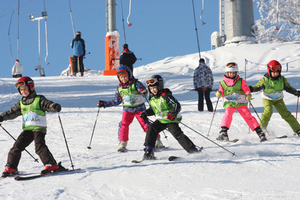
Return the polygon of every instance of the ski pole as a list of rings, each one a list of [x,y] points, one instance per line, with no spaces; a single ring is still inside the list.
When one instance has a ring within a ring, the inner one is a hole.
[[[89,146],[86,148],[91,149],[91,144],[94,133],[94,132],[96,125],[98,116],[99,114],[100,108],[99,106],[98,110],[95,122],[92,133],[89,145]]]
[[[299,100],[299,96],[297,97],[297,101],[296,114],[296,119],[297,121],[298,110]]]
[[[251,102],[250,100],[249,102],[250,104],[256,114],[260,121],[263,126],[263,127],[266,131],[270,137],[270,135],[269,132],[268,132],[266,127],[259,116],[254,107],[252,103]]]
[[[0,124],[1,127],[10,137],[16,141],[17,141],[6,129],[1,125],[3,124]],[[38,160],[39,159],[34,158],[32,154],[30,154],[25,148],[24,150],[35,160],[33,161],[39,163]]]
[[[220,97],[219,99],[218,97],[215,109],[213,115],[209,129],[207,136],[209,136],[209,135],[213,121],[216,111]]]
[[[67,142],[63,127],[59,113],[58,114],[59,121],[62,129],[62,131],[64,138],[67,149],[71,164],[72,169],[74,170],[74,165],[73,165],[70,153]]]
[[[251,112],[251,107],[249,103],[248,106],[249,112]],[[249,134],[250,132],[250,127],[249,125],[248,132]]]
[[[181,124],[195,132],[201,136],[215,144],[223,149],[228,152],[232,154],[232,156],[236,156],[235,152],[232,152],[220,145],[208,138],[202,134],[198,132],[190,127],[181,122],[178,122]]]

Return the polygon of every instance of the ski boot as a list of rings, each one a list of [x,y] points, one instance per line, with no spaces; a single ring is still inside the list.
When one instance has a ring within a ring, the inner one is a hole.
[[[203,147],[202,147],[199,149],[198,149],[194,146],[190,148],[188,152],[189,154],[193,154],[200,153],[202,151]]]
[[[126,147],[127,145],[127,141],[120,141],[119,145],[118,148],[119,146],[118,152],[122,152],[123,153],[127,151]]]
[[[146,146],[145,152],[143,158],[145,160],[151,160],[155,159],[154,152],[153,153],[153,148],[149,146]]]
[[[2,177],[6,177],[11,176],[18,174],[18,171],[15,169],[11,168],[7,166],[2,174],[1,178]]]
[[[157,137],[155,144],[155,149],[158,149],[165,148],[165,147],[162,142],[160,138],[161,137]]]
[[[54,171],[59,169],[59,165],[58,167],[57,163],[52,163],[54,164],[46,164],[44,170],[41,171],[41,174],[44,174],[54,172]]]
[[[57,163],[51,164],[46,164],[44,170],[41,171],[41,174],[45,174],[50,173],[62,171],[66,171],[69,169],[64,168],[61,164],[61,163],[60,161],[57,165]]]
[[[229,138],[227,132],[228,128],[226,127],[221,127],[221,129],[219,133],[220,133],[219,137],[215,139],[219,140],[224,141],[229,141]]]
[[[300,128],[297,132],[296,130],[296,134],[300,137]]]
[[[258,127],[256,128],[255,129],[255,130],[260,139],[260,142],[263,142],[267,140],[264,133],[263,132],[261,128],[262,127]]]

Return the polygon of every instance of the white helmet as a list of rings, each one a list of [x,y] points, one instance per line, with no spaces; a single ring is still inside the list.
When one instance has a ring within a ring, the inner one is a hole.
[[[238,75],[239,69],[237,63],[233,62],[229,62],[231,63],[227,63],[225,67],[225,73],[230,72],[236,72]]]

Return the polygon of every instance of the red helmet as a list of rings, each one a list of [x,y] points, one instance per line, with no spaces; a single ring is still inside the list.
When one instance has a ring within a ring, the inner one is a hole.
[[[271,75],[271,71],[276,72],[276,71],[280,73],[281,73],[282,66],[281,65],[278,61],[274,60],[273,60],[269,62],[267,66],[268,68],[268,73],[270,77]]]
[[[30,92],[33,92],[35,88],[34,82],[30,77],[24,76],[25,77],[21,77],[17,82],[15,85],[15,89],[16,87],[20,93],[19,88],[20,87],[26,85],[28,86]]]

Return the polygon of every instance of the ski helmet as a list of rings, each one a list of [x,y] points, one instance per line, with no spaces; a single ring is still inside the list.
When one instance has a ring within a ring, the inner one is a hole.
[[[238,65],[238,64],[234,62],[230,62],[226,64],[225,69],[225,75],[227,75],[227,72],[236,72],[236,76],[234,77],[235,79],[238,75],[239,70]]]
[[[77,35],[81,36],[81,32],[79,31],[76,32],[76,37]]]
[[[34,81],[29,77],[25,76],[23,77],[21,77],[17,82],[15,85],[15,88],[17,88],[19,92],[20,93],[19,87],[20,88],[22,86],[27,85],[30,93],[34,91],[35,89]]]
[[[128,44],[123,44],[123,48],[126,49],[124,48],[128,48]]]
[[[152,86],[157,86],[158,92],[159,93],[163,91],[164,87],[164,82],[163,78],[159,75],[154,75],[152,76],[148,79],[146,80],[146,84],[148,87],[149,93],[150,91],[149,87]]]
[[[276,72],[276,71],[280,73],[278,74],[281,74],[281,70],[282,68],[281,64],[277,61],[275,60],[273,60],[269,62],[267,66],[268,68],[268,73],[270,77],[272,77],[271,75],[271,71]]]
[[[133,77],[132,73],[129,67],[125,66],[122,66],[118,68],[117,72],[118,80],[120,75],[127,74],[127,75],[130,81]]]

